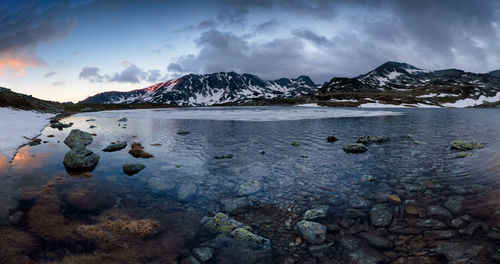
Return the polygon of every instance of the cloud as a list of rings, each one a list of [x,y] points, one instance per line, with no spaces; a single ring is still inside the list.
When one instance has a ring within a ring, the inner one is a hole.
[[[93,83],[98,83],[102,82],[106,79],[105,76],[101,75],[100,74],[100,69],[96,67],[91,67],[85,66],[79,74],[79,79],[85,79]]]
[[[279,23],[277,19],[272,19],[265,22],[261,23],[257,25],[256,24],[256,29],[258,32],[262,32],[271,31],[275,30],[280,23]]]
[[[178,63],[169,63],[168,67],[167,65],[167,70],[168,72],[181,73],[186,72],[186,70]]]
[[[8,67],[18,72],[21,76],[26,67],[39,67],[46,64],[36,53],[36,47],[41,43],[54,41],[63,38],[71,32],[77,21],[65,18],[66,8],[55,4],[44,5],[37,1],[22,1],[18,2],[10,1],[2,1],[0,4],[0,70]]]
[[[54,86],[60,86],[64,85],[64,81],[56,81],[51,84]]]
[[[310,41],[317,45],[321,46],[325,46],[329,44],[329,40],[324,36],[321,36],[312,31],[308,29],[297,29],[292,32],[292,35],[302,39]]]
[[[44,76],[45,78],[49,78],[55,75],[57,73],[53,71],[51,72],[47,72]]]
[[[79,79],[85,79],[91,82],[96,83],[108,82],[129,83],[139,83],[143,81],[152,82],[156,82],[162,78],[162,72],[158,70],[151,70],[145,71],[134,64],[127,61],[122,61],[121,64],[126,68],[120,72],[112,74],[101,74],[99,67],[91,67],[87,66],[83,68],[79,75]]]

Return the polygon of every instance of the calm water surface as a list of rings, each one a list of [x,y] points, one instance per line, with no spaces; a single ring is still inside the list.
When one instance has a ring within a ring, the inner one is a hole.
[[[243,223],[250,225],[255,233],[271,240],[272,248],[271,257],[259,261],[281,263],[316,261],[327,263],[362,262],[356,252],[369,252],[361,257],[371,263],[411,262],[415,263],[457,261],[484,263],[495,262],[498,244],[495,237],[500,205],[498,188],[500,173],[500,111],[492,109],[396,109],[404,115],[369,117],[330,118],[271,122],[167,119],[161,117],[165,110],[159,110],[149,117],[138,117],[131,112],[91,113],[65,118],[62,122],[74,122],[73,127],[61,131],[47,127],[40,137],[45,143],[21,148],[11,164],[6,157],[0,157],[0,229],[4,235],[0,240],[0,262],[13,263],[165,263],[185,262],[192,249],[213,238],[200,229],[200,219],[225,210],[222,201],[241,197],[236,193],[239,186],[250,181],[258,181],[262,185],[258,192],[246,196],[247,206],[228,214]],[[63,142],[69,131],[76,128],[95,134],[93,143],[87,147],[100,155],[99,164],[91,174],[69,176],[62,163],[64,155],[69,149]],[[316,220],[328,227],[327,241],[335,244],[322,256],[315,256],[293,228],[307,210],[322,205],[330,205],[329,216]],[[107,237],[81,235],[81,226],[94,226],[105,221],[137,221],[143,219],[155,221],[158,231],[151,235],[128,235],[124,232]],[[392,138],[388,143],[368,145],[369,150],[362,154],[347,154],[342,149],[343,145],[355,142],[357,138],[365,135],[383,135]],[[472,151],[469,157],[457,159],[456,152],[450,150],[451,141],[460,139],[478,141],[487,147]],[[373,226],[371,215],[376,204],[387,206],[393,216],[389,226]],[[429,206],[450,207],[449,197],[463,199],[461,207],[450,216],[430,213]],[[138,160],[127,152],[132,142],[140,142],[155,158]],[[359,238],[360,232],[367,232],[391,241],[393,245],[382,248]],[[214,255],[207,263],[241,263],[243,259],[215,250]],[[121,171],[124,163],[143,163],[147,168],[133,176],[128,176]],[[108,153],[100,150],[115,141],[126,141],[130,144],[124,150]],[[242,108],[246,111],[278,110],[286,112],[287,107]],[[425,218],[440,221],[445,226],[418,225]],[[391,204],[386,198],[391,194],[399,195],[402,204]],[[477,251],[465,253],[460,247],[469,248],[481,245]],[[334,134],[339,141],[329,144],[325,138]],[[215,156],[233,154],[232,159],[214,159]],[[353,248],[346,242],[350,237],[359,244]],[[413,228],[415,232],[398,231],[396,227]],[[453,223],[458,218],[465,223],[456,227]],[[128,122],[116,122],[121,117],[128,117]],[[176,134],[179,130],[190,131],[185,135]],[[450,234],[438,236],[436,230]],[[292,146],[291,142],[300,142],[299,147]],[[250,263],[253,258],[243,258]],[[96,121],[85,121],[93,117]]]

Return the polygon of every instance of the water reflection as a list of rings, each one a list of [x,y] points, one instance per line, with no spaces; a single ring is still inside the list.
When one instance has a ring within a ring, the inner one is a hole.
[[[38,243],[34,250],[32,242],[25,242],[27,255],[18,252],[10,257],[69,263],[102,262],[106,259],[112,263],[135,262],[169,263],[189,257],[191,250],[214,238],[200,230],[201,218],[222,211],[251,226],[254,232],[271,240],[273,253],[272,262],[280,263],[287,259],[304,260],[311,259],[310,244],[298,236],[293,228],[307,209],[327,204],[331,210],[328,217],[317,220],[328,227],[327,243],[332,242],[345,250],[332,250],[324,256],[327,260],[347,261],[352,258],[349,252],[361,249],[384,261],[394,261],[405,254],[418,259],[412,261],[442,260],[442,254],[433,253],[438,240],[469,241],[482,241],[489,246],[495,245],[487,236],[497,225],[500,205],[497,199],[500,167],[497,136],[500,131],[500,120],[490,118],[495,110],[400,109],[405,115],[362,118],[347,118],[268,122],[256,122],[168,119],[161,117],[135,118],[133,112],[96,116],[91,113],[63,120],[74,123],[74,127],[97,135],[88,148],[102,156],[93,173],[74,177],[66,173],[61,161],[69,148],[62,142],[70,130],[57,131],[49,128],[43,131],[41,138],[50,143],[20,149],[12,163],[0,156],[0,173],[3,183],[0,189],[0,217],[7,231]],[[358,136],[385,135],[392,139],[387,143],[370,145],[367,153],[356,155],[343,153],[342,145],[354,142]],[[451,141],[457,139],[476,140],[487,145],[486,149],[474,151],[472,156],[459,160],[449,148]],[[364,244],[363,232],[382,237],[400,246],[382,248]],[[127,153],[133,141],[141,143],[155,158],[138,160]],[[390,216],[388,225],[373,226],[373,208],[381,208]],[[141,163],[147,167],[134,176],[128,176],[121,171],[124,163]],[[100,151],[107,145],[118,140],[129,142],[128,148],[110,153]],[[345,244],[350,235],[360,246],[349,250]],[[450,232],[449,238],[434,239],[436,230]],[[395,204],[388,201],[388,195],[398,195],[403,202]],[[215,252],[213,261],[229,258],[227,254]],[[335,135],[340,141],[331,144],[326,141],[327,135]],[[435,216],[432,205],[445,209],[444,214]],[[465,222],[457,228],[450,222],[457,219]],[[119,118],[127,116],[128,122],[116,122]],[[227,159],[214,159],[229,154],[234,155]],[[421,222],[429,218],[440,222]],[[453,211],[459,199],[461,207]],[[190,134],[177,134],[182,129]],[[96,121],[85,121],[94,116]],[[490,257],[490,251],[482,255]]]

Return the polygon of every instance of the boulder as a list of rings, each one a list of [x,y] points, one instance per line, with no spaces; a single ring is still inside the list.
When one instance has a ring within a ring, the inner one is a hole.
[[[90,150],[86,149],[82,147],[76,147],[66,153],[64,159],[63,163],[68,171],[92,171],[97,165],[99,161],[100,157],[99,155]]]
[[[92,143],[93,139],[92,135],[86,132],[82,131],[78,129],[73,129],[68,135],[64,141],[64,142],[70,149],[79,148],[84,148],[90,144]]]
[[[142,164],[124,164],[122,168],[124,172],[125,173],[130,176],[137,174],[139,172],[145,168],[146,166]]]
[[[264,248],[271,248],[271,244],[270,240],[261,236],[255,234],[246,229],[242,228],[237,228],[230,233],[230,236],[237,240],[244,241],[254,242],[260,245]]]
[[[208,247],[200,247],[192,250],[192,255],[196,257],[198,259],[204,262],[210,260],[208,259],[212,258],[213,254],[214,253],[212,249]]]
[[[357,144],[350,144],[343,146],[343,150],[347,153],[362,153],[367,151],[368,149],[365,145],[360,143],[355,143]]]
[[[118,151],[123,149],[127,146],[127,142],[116,142],[118,143],[108,145],[107,147],[102,150],[103,151],[107,152],[111,152]]]
[[[298,233],[305,239],[312,244],[320,244],[324,242],[326,238],[326,235],[327,227],[319,223],[314,222],[305,220],[301,220],[296,224],[295,228]]]

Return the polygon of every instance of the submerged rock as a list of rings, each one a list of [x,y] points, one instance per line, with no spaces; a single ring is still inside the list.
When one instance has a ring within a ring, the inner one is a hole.
[[[387,204],[375,204],[370,211],[370,218],[372,225],[381,227],[390,225],[392,218],[393,212],[392,207]]]
[[[197,192],[197,187],[195,184],[189,183],[187,184],[182,184],[177,191],[177,199],[184,202],[187,201],[191,200],[196,194]]]
[[[328,244],[317,245],[313,245],[308,247],[308,250],[310,254],[314,257],[320,258],[328,255],[330,252],[333,246],[333,243],[326,243]]]
[[[146,166],[142,164],[124,164],[122,168],[124,172],[125,173],[130,176],[137,174],[139,172],[145,168]]]
[[[64,142],[70,149],[79,148],[83,148],[87,146],[92,143],[93,139],[92,135],[86,132],[82,131],[78,129],[73,129],[68,135],[64,141]]]
[[[181,135],[186,135],[190,134],[190,131],[182,130],[178,130],[176,134]]]
[[[238,228],[242,228],[247,230],[251,230],[252,229],[248,226],[242,223],[237,221],[223,213],[219,212],[213,217],[208,219],[208,221],[202,226],[206,229],[212,232],[217,232],[230,234],[229,233]]]
[[[448,210],[447,209],[440,206],[434,205],[427,207],[427,212],[428,216],[439,218],[448,219],[452,219],[453,217],[452,213]]]
[[[160,226],[158,222],[150,219],[145,219],[141,220],[119,220],[113,221],[107,220],[103,220],[96,224],[92,225],[81,225],[74,229],[75,233],[88,240],[95,242],[100,249],[105,250],[113,250],[122,248],[125,249],[146,238],[158,232]]]
[[[202,243],[201,246],[210,248],[214,250],[213,257],[208,261],[211,263],[272,263],[272,250],[269,248],[255,242],[239,240],[225,235],[218,235],[215,239]]]
[[[327,227],[319,223],[314,222],[305,220],[301,220],[296,224],[295,228],[298,233],[305,239],[309,242],[313,244],[320,244],[324,242],[326,238],[326,235]]]
[[[192,255],[201,261],[206,262],[204,261],[208,261],[211,257],[212,259],[213,253],[214,253],[212,249],[208,247],[200,247],[192,250]]]
[[[313,220],[318,218],[322,218],[327,216],[329,210],[329,206],[325,205],[321,206],[319,206],[319,207],[307,210],[304,214],[303,219],[308,220]]]
[[[97,165],[99,161],[100,156],[92,151],[81,147],[76,147],[66,153],[64,159],[63,163],[67,170],[72,171],[92,171]]]
[[[165,177],[150,177],[147,182],[148,184],[151,188],[154,193],[158,193],[161,192],[171,190],[175,187],[175,183]]]
[[[451,150],[467,151],[484,148],[484,147],[485,146],[478,142],[472,141],[457,140],[453,142],[452,141]]]
[[[118,143],[108,145],[107,147],[102,150],[102,151],[107,152],[111,152],[118,151],[123,149],[127,146],[127,142],[116,142]]]
[[[374,143],[380,144],[385,142],[389,141],[390,138],[386,136],[365,136],[358,138],[356,142],[359,143],[361,143],[367,145]]]
[[[127,122],[128,120],[125,116],[124,118],[118,119],[117,122]]]
[[[291,145],[295,147],[301,146],[300,145],[300,143],[296,141],[294,142],[292,142]]]
[[[230,233],[230,236],[236,239],[241,241],[245,241],[254,242],[261,245],[265,248],[271,248],[271,244],[270,240],[261,236],[255,234],[246,229],[242,228],[237,228]]]
[[[129,149],[129,154],[137,158],[150,158],[154,157],[153,155],[144,151],[144,147],[139,143],[133,143],[130,150]]]
[[[96,119],[92,118],[90,118],[85,121],[89,122],[96,121]]]
[[[372,246],[379,249],[389,249],[393,247],[395,247],[394,246],[393,242],[389,240],[375,235],[367,232],[362,232],[357,235],[366,241]]]
[[[480,243],[468,242],[450,242],[444,241],[442,242],[438,242],[434,250],[437,253],[445,256],[450,262],[454,263],[458,263],[459,260],[461,263],[468,263],[468,261],[476,258],[485,248],[484,244]]]
[[[252,180],[244,183],[239,186],[237,190],[237,194],[240,196],[245,196],[259,192],[262,188],[262,183],[256,180]]]
[[[367,151],[368,149],[364,144],[358,143],[356,144],[350,144],[343,146],[343,150],[347,153],[362,153]]]
[[[250,203],[246,197],[238,197],[240,198],[226,199],[221,201],[221,206],[223,211],[228,213],[235,212],[236,212],[249,206],[251,204]]]
[[[463,205],[464,197],[460,196],[451,196],[447,198],[448,199],[444,202],[444,206],[452,212],[456,214],[461,212],[463,208]]]

